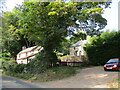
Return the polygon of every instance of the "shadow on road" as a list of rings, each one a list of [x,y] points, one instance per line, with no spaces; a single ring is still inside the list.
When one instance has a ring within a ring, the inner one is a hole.
[[[120,71],[116,70],[108,70],[106,71],[104,72],[120,72]]]

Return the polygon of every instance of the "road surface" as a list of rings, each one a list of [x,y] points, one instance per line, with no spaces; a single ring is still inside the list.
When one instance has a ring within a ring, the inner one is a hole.
[[[47,86],[53,88],[110,88],[108,85],[108,83],[112,81],[118,77],[118,72],[116,71],[105,71],[104,72],[103,67],[99,67],[101,66],[97,67],[94,67],[82,69],[79,69],[77,74],[76,75],[69,78],[68,78],[61,80],[54,81],[44,82],[36,82],[39,83],[41,85]],[[116,88],[118,88],[117,86]]]
[[[110,87],[106,84],[112,81],[113,80],[118,77],[118,72],[116,71],[107,71],[107,72],[103,70],[103,67],[93,67],[89,68],[81,69],[77,70],[78,73],[74,76],[61,80],[51,81],[47,82],[43,82],[33,81],[35,82],[26,81],[19,79],[8,76],[3,75],[2,78],[3,79],[2,82],[2,88],[45,88],[43,87],[47,88],[45,87],[54,88],[108,88]]]
[[[43,86],[36,84],[29,82],[31,81],[26,81],[12,77],[4,75],[2,75],[2,88],[45,88]]]

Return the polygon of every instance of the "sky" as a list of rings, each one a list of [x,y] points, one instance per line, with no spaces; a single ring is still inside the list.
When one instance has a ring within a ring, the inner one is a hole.
[[[107,18],[107,26],[102,30],[110,30],[110,31],[114,30],[118,30],[118,3],[120,0],[112,0],[112,4],[109,6],[112,8],[107,8],[104,12],[104,14],[102,15],[106,20]],[[6,7],[7,5],[7,10],[10,11],[14,8],[14,6],[18,5],[16,4],[20,4],[24,1],[22,0],[7,0]]]
[[[102,16],[106,19],[107,19],[107,24],[108,24],[105,28],[105,29],[114,30],[118,30],[118,3],[120,0],[112,0],[112,4],[109,6],[112,8],[107,8]]]

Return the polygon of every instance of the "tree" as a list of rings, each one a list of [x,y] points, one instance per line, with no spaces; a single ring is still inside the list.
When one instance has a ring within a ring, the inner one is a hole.
[[[120,46],[120,41],[119,43],[120,39],[120,32],[114,32],[116,31],[109,32],[111,31],[105,31],[107,32],[103,32],[100,36],[95,37],[91,37],[90,41],[89,43],[85,45],[85,49],[87,53],[89,59],[89,63],[93,65],[102,65],[108,61],[108,60],[112,58],[116,58],[120,57],[120,52],[119,54]]]
[[[71,44],[73,44],[81,40],[86,40],[87,34],[85,33],[77,32],[79,33],[74,33],[72,37],[70,38]]]
[[[28,41],[27,38],[24,37],[24,34],[21,34],[19,33],[17,28],[18,28],[17,22],[15,22],[19,20],[17,19],[19,19],[17,13],[18,15],[18,10],[17,8],[13,8],[15,9],[11,12],[4,12],[2,16],[1,15],[2,21],[2,28],[1,26],[2,39],[0,40],[1,42],[2,52],[5,53],[3,52],[8,52],[10,53],[12,57],[16,58],[17,53],[21,51],[22,50],[22,46],[24,46],[28,47],[34,45],[30,42],[32,41]]]
[[[51,63],[55,63],[57,59],[55,52],[55,51],[59,49],[61,45],[60,45],[61,43],[64,39],[66,37],[72,32],[74,32],[70,27],[78,28],[83,29],[84,27],[86,31],[90,31],[92,25],[93,26],[94,24],[93,31],[97,28],[96,32],[105,27],[106,21],[101,15],[103,11],[103,7],[104,5],[106,9],[110,4],[109,2],[89,2],[91,3],[83,2],[76,3],[74,2],[67,2],[69,3],[61,2],[24,2],[22,6],[19,7],[18,16],[18,20],[16,20],[16,23],[17,27],[13,25],[16,29],[9,28],[15,32],[19,32],[20,34],[25,36],[29,41],[35,41],[36,43],[36,45],[42,45],[40,46],[44,47],[45,57],[46,55],[46,60],[50,62]],[[78,27],[81,25],[82,25],[82,27]]]

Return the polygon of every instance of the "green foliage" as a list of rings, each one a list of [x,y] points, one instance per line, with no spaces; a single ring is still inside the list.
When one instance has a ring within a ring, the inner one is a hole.
[[[17,47],[20,46],[20,44],[17,39],[17,37],[14,37],[11,33],[13,32],[9,31],[9,27],[10,25],[14,27],[10,27],[14,29],[16,28],[12,25],[15,25],[15,21],[17,20],[12,13],[8,12],[4,12],[6,13],[3,13],[2,22],[3,20],[2,25],[3,23],[1,31],[2,33],[2,39],[0,41],[2,42],[1,45],[1,46],[3,50],[1,51],[6,52],[10,52],[13,57],[15,57],[16,53],[19,53],[17,51],[21,48]],[[16,49],[13,48],[15,48],[16,46]],[[13,18],[14,16],[14,20]]]
[[[62,56],[70,54],[69,53],[69,48],[71,44],[70,40],[68,39],[64,39],[61,43],[61,48],[58,49],[56,53],[57,53],[57,56]],[[62,53],[61,54],[61,55],[58,54]]]
[[[73,27],[90,33],[91,32],[95,34],[95,32],[97,32],[102,29],[107,25],[106,21],[101,15],[103,12],[103,7],[107,8],[110,4],[109,2],[99,2],[101,3],[95,2],[67,2],[24,2],[23,5],[17,6],[19,7],[14,8],[12,12],[5,12],[2,17],[3,21],[2,32],[3,36],[1,42],[2,40],[2,47],[4,52],[10,52],[10,53],[14,58],[18,52],[21,51],[23,45],[24,46],[29,47],[34,45],[38,45],[44,47],[44,53],[42,57],[32,61],[31,64],[26,65],[29,67],[33,66],[31,65],[34,63],[35,67],[39,67],[36,65],[44,65],[45,63],[45,66],[40,66],[42,69],[34,72],[40,72],[46,68],[46,62],[51,63],[48,65],[52,66],[52,64],[56,64],[57,60],[57,57],[55,52],[59,51],[59,50],[63,44],[64,45],[66,43],[61,44],[68,35],[74,32],[74,30],[71,30],[70,27]],[[68,46],[66,45],[66,46],[62,52],[68,53],[67,48],[68,50],[69,44]],[[85,34],[81,36],[84,36],[84,37],[81,38],[85,38]],[[30,72],[33,71],[31,67]],[[21,67],[20,70],[23,66],[19,66]],[[80,23],[75,23],[78,22]]]
[[[38,53],[34,59],[26,65],[26,69],[27,73],[36,74],[44,72],[48,67],[50,63],[48,63],[50,62],[46,60],[44,51],[40,51],[42,52]]]
[[[58,58],[60,59],[64,57],[70,57],[72,55],[65,55],[60,57]]]
[[[11,56],[10,53],[0,53],[0,58],[9,57]]]
[[[26,65],[24,64],[17,64],[15,60],[12,58],[11,57],[10,53],[2,53],[1,56],[0,61],[2,65],[1,64],[1,69],[2,67],[3,71],[7,72],[16,73],[22,73],[23,72]]]
[[[18,64],[14,62],[16,61],[12,60],[8,61],[4,60],[2,60],[2,67],[3,71],[7,72],[16,73],[24,73],[24,69],[26,65],[24,64]]]
[[[13,66],[11,67],[13,67],[11,72],[20,73],[24,73],[25,67],[27,65],[23,64],[17,64]]]
[[[11,57],[10,53],[0,53],[0,59],[1,63],[3,59],[4,62],[4,60],[7,61],[13,61],[15,59],[11,58]]]
[[[55,68],[51,68],[49,69],[43,73],[36,75],[34,76],[36,76],[38,81],[43,81],[41,82],[48,81],[59,80],[65,78],[75,75],[76,72],[74,71],[76,70],[71,67],[53,67]]]
[[[12,66],[13,66],[15,61],[13,60],[8,61],[4,60],[1,59],[2,63],[2,69],[5,71],[10,71]]]
[[[19,73],[7,72],[9,71],[5,72],[6,75],[12,76],[24,79],[28,80],[34,76],[32,74],[20,73]]]
[[[32,77],[34,75],[30,74],[27,74],[26,71],[26,64],[19,64],[15,63],[15,60],[11,60],[7,61],[6,60],[2,60],[2,64],[3,74],[4,72],[7,76],[8,75],[21,78],[26,79],[28,79]]]
[[[11,62],[15,62],[13,58],[12,59],[10,53],[0,53],[0,69],[2,69],[2,64],[8,61]]]
[[[120,85],[120,77],[118,77],[118,82]]]
[[[70,67],[55,67],[53,68],[48,69],[44,72],[39,74],[34,74],[22,73],[8,72],[10,71],[3,72],[7,75],[8,75],[20,78],[28,80],[37,80],[42,82],[47,81],[59,80],[62,79],[67,78],[71,76],[75,75],[75,73],[76,73],[74,68]]]
[[[91,37],[90,43],[86,44],[85,47],[86,45],[85,49],[87,53],[89,61],[90,64],[93,65],[101,65],[105,64],[108,60],[112,58],[116,58],[120,57],[120,51],[119,53],[120,47],[120,41],[119,43],[120,39],[120,32],[115,32],[105,31],[107,32],[103,32],[99,37]]]
[[[15,58],[17,53],[20,51],[21,51],[22,47],[23,46],[24,46],[28,47],[33,45],[33,43],[34,42],[28,41],[27,37],[26,39],[24,34],[20,34],[19,30],[18,29],[18,25],[16,21],[18,21],[20,17],[19,16],[18,14],[20,14],[19,11],[19,9],[15,8],[14,8],[12,12],[4,12],[1,18],[2,18],[2,24],[3,24],[1,28],[2,37],[0,41],[1,41],[1,43],[0,47],[2,47],[2,51],[6,53],[6,52],[11,54],[11,56]]]
[[[75,34],[73,34],[73,35],[70,39],[71,44],[75,44],[77,42],[81,40],[85,40],[87,36],[87,34],[85,33],[79,32]]]

